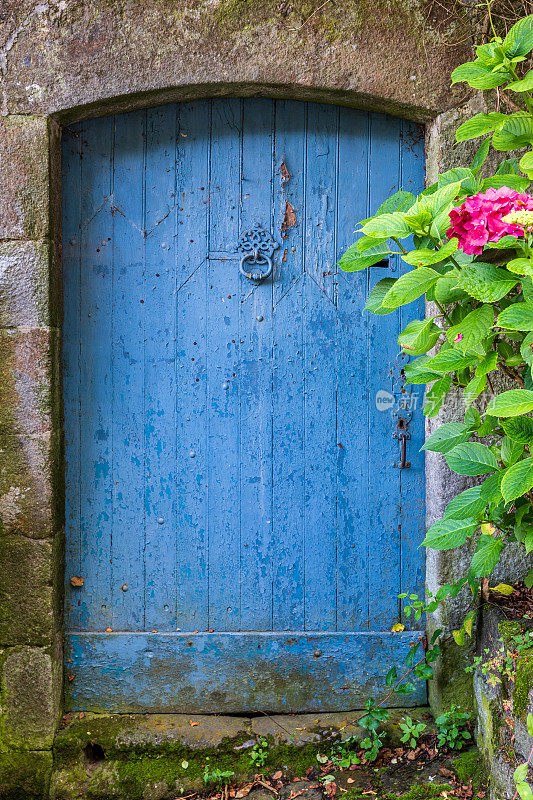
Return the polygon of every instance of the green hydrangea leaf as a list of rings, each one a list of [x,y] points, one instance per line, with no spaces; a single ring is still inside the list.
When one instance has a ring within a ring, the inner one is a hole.
[[[501,488],[502,496],[506,502],[510,502],[523,495],[533,487],[533,458],[525,458],[507,469],[502,480]]]
[[[393,310],[418,298],[434,285],[440,276],[437,272],[428,267],[420,267],[401,276],[390,289],[382,302],[383,308],[388,308]]]
[[[517,284],[519,279],[511,275],[507,271],[487,263],[476,262],[463,267],[457,281],[457,285],[475,299],[488,303],[498,301],[510,292]]]
[[[461,322],[448,329],[447,334],[448,341],[456,346],[464,352],[481,342],[489,333],[493,324],[494,314],[492,306],[488,305],[483,305],[467,314]]]
[[[481,486],[475,486],[465,490],[450,501],[447,506],[444,514],[444,518],[450,517],[456,519],[477,519],[483,512],[487,503],[481,496]]]
[[[453,449],[456,445],[464,442],[468,440],[473,433],[466,424],[457,422],[453,423],[446,423],[442,425],[430,435],[421,449],[442,453],[446,453]]]
[[[495,456],[490,448],[483,444],[476,442],[465,442],[458,445],[448,452],[445,457],[449,467],[455,472],[461,475],[476,476],[493,472],[498,469],[498,463]]]
[[[372,289],[369,294],[364,308],[374,314],[381,315],[392,313],[392,309],[384,308],[383,309],[382,302],[389,290],[396,281],[394,278],[384,278],[377,283]]]
[[[514,389],[502,393],[491,400],[487,409],[487,414],[498,417],[516,417],[527,413],[533,410],[533,391],[524,389]]]
[[[433,524],[428,530],[425,538],[422,543],[423,546],[439,550],[447,550],[456,548],[464,544],[468,538],[474,534],[478,526],[477,521],[472,519],[457,519],[445,518]]]

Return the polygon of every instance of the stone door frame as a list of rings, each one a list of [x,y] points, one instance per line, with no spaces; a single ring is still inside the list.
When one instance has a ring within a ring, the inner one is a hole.
[[[168,0],[147,0],[134,4],[81,0],[71,12],[68,2],[26,3],[0,50],[0,429],[2,456],[0,495],[0,748],[10,769],[41,775],[45,784],[51,768],[53,739],[62,715],[63,660],[61,647],[64,526],[64,479],[61,394],[61,179],[60,146],[62,126],[77,120],[172,102],[210,97],[267,97],[326,102],[391,114],[426,124],[426,168],[428,178],[464,159],[468,146],[452,149],[453,133],[463,117],[483,108],[482,100],[448,88],[451,69],[469,57],[469,44],[454,50],[441,42],[434,30],[424,50],[416,39],[421,25],[410,31],[397,3],[392,3],[388,28],[379,28],[383,20],[368,21],[330,41],[328,31],[311,27],[290,35],[281,17],[249,26],[250,37],[243,46],[241,26],[221,27],[219,36],[198,31],[196,12],[177,22],[164,10]],[[428,523],[437,517],[450,496],[462,488],[439,458],[428,455],[426,465]],[[427,583],[433,589],[447,580],[458,559],[446,553],[427,554]],[[448,699],[450,683],[445,654],[442,671],[431,688],[435,709]],[[453,628],[461,607],[457,605],[438,620],[439,627]],[[464,693],[458,658],[452,656],[455,692]],[[181,31],[169,39],[170,23]],[[154,45],[147,56],[146,41]],[[0,797],[4,774],[0,768]],[[447,421],[453,408],[444,410]]]

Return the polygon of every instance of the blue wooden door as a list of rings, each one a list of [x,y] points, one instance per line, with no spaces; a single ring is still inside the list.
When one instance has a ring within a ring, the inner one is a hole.
[[[421,398],[402,394],[399,348],[400,313],[378,318],[362,312],[369,285],[401,268],[398,260],[349,276],[336,269],[339,256],[353,240],[355,224],[399,187],[418,190],[424,181],[423,140],[419,126],[385,116],[327,105],[264,99],[218,99],[162,107],[74,124],[64,131],[64,394],[66,461],[66,708],[123,711],[248,712],[257,710],[314,712],[359,708],[368,696],[384,697],[383,676],[391,663],[398,663],[421,632],[390,633],[400,616],[399,592],[423,587],[424,473]],[[260,284],[239,273],[238,238],[258,224],[277,242],[272,276]],[[409,469],[398,470],[399,446],[394,436],[401,402],[410,416]],[[423,702],[426,688],[422,684],[406,704]]]

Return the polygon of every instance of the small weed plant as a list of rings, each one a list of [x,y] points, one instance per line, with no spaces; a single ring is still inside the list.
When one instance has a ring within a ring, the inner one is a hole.
[[[492,655],[489,648],[485,648],[482,655],[474,658],[473,663],[466,668],[466,672],[480,671],[490,685],[494,687],[502,683],[502,678],[514,682],[516,671],[516,662],[520,655],[533,647],[533,631],[515,634],[507,643],[503,643],[496,653]]]
[[[401,741],[403,743],[414,749],[427,729],[427,725],[421,722],[417,722],[410,717],[407,717],[398,723],[402,732]]]
[[[437,739],[437,744],[440,749],[446,747],[452,750],[461,750],[465,745],[471,741],[472,735],[467,728],[472,718],[472,714],[453,705],[450,711],[442,714],[436,718],[435,722],[438,730]]]
[[[236,774],[232,771],[227,770],[225,771],[215,767],[212,767],[207,756],[206,760],[206,764],[204,765],[203,780],[204,785],[212,784],[217,785],[226,785],[231,778]]]
[[[254,767],[261,768],[265,765],[268,755],[268,742],[265,738],[261,738],[252,748],[250,752],[250,764]]]

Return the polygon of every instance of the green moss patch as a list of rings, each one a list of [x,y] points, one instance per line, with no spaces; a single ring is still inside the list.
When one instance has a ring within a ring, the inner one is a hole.
[[[515,680],[513,692],[513,714],[517,717],[525,718],[529,702],[529,693],[533,686],[533,649],[523,652],[517,660]]]
[[[451,788],[449,784],[420,784],[412,787],[407,793],[400,795],[388,793],[385,797],[389,800],[424,800],[427,798],[436,798],[440,796],[443,791],[451,791]]]
[[[471,781],[473,790],[477,792],[485,778],[485,769],[482,757],[478,750],[474,749],[460,754],[453,759],[453,768],[456,773],[459,780],[463,783],[467,784]]]
[[[212,773],[216,770],[233,773],[232,782],[252,780],[257,770],[250,757],[251,750],[257,739],[249,730],[242,730],[235,735],[223,736],[225,719],[210,718],[214,744],[209,745],[201,734],[195,734],[196,728],[174,728],[160,717],[153,720],[136,716],[110,717],[89,714],[76,720],[58,734],[54,746],[55,773],[50,797],[63,800],[78,797],[81,791],[89,800],[105,800],[114,796],[137,800],[146,800],[147,794],[175,796],[183,791],[202,791],[214,788],[214,781],[206,786],[203,779],[206,763]],[[325,749],[321,741],[306,744],[284,743],[268,735],[260,737],[268,742],[266,761],[261,769],[265,774],[272,773],[282,766],[287,775],[303,776],[309,767],[317,764],[316,756]]]
[[[45,751],[1,751],[0,756],[0,797],[4,800],[40,800],[48,795],[48,789],[52,767],[52,753]]]

